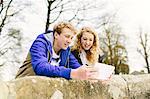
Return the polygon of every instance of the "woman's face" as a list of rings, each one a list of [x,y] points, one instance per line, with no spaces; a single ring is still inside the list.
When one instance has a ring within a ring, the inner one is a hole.
[[[94,35],[93,34],[88,32],[84,32],[81,38],[81,45],[84,50],[89,50],[93,45],[94,39]]]

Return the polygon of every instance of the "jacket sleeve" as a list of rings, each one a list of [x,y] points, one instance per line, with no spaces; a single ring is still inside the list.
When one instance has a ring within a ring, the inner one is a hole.
[[[55,66],[51,65],[48,61],[47,54],[48,49],[46,48],[48,47],[46,43],[45,44],[46,40],[45,42],[39,40],[35,40],[32,45],[30,49],[31,59],[32,66],[34,71],[37,75],[52,77],[64,77],[62,78],[70,79],[70,74],[71,70],[70,68],[66,68],[62,66],[61,67],[59,66]]]

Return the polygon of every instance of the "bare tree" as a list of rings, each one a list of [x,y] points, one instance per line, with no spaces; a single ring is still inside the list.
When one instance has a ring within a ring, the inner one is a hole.
[[[13,0],[8,0],[10,1],[1,1],[0,8],[0,13],[1,17],[0,22],[0,34],[2,30],[2,29],[6,23],[7,19],[8,18],[14,15],[16,13],[11,13],[10,15],[9,10],[10,9],[12,2],[13,4]]]
[[[140,35],[141,36],[139,36],[141,48],[138,48],[137,51],[141,54],[145,61],[146,65],[146,67],[149,74],[150,72],[150,66],[149,61],[150,51],[149,53],[150,49],[148,45],[148,36],[146,32],[142,37],[143,32],[141,28],[139,29],[140,31],[139,30]]]
[[[116,32],[118,31],[112,31],[110,27],[109,29],[105,29],[105,32],[104,32],[106,35],[106,37],[102,39],[103,38],[99,38],[101,39],[101,44],[102,45],[100,46],[104,53],[107,53],[107,57],[106,55],[104,63],[109,64],[115,66],[115,74],[123,73],[124,75],[125,73],[128,74],[129,72],[129,68],[127,62],[128,58],[127,57],[127,53],[126,49],[124,45],[121,41],[123,39],[123,35],[115,33]],[[104,46],[105,46],[105,50],[104,47],[101,47]]]
[[[1,61],[0,66],[4,66],[5,64],[9,63],[13,64],[20,63],[19,59],[18,58],[20,57],[18,57],[21,51],[21,48],[22,44],[21,46],[22,35],[20,31],[15,29],[9,29],[9,31],[8,35],[5,35],[1,38],[0,45],[1,43],[0,48],[0,57]],[[13,56],[13,60],[12,58]]]
[[[0,5],[0,35],[2,31],[2,30],[5,25],[9,23],[10,19],[11,18],[18,14],[22,9],[23,11],[23,8],[27,5],[22,3],[21,7],[18,2],[15,0],[1,0]]]
[[[0,64],[0,79],[3,80],[12,80],[10,79],[14,78],[15,75],[17,71],[17,69],[19,66],[20,64],[21,66],[22,59],[21,61],[22,57],[20,54],[22,53],[22,32],[21,34],[20,30],[15,29],[11,28],[12,29],[9,29],[7,34],[9,35],[1,35],[0,38],[1,36],[0,45],[0,61],[1,59]]]
[[[82,21],[86,20],[85,16],[83,19],[83,17],[79,17],[80,14],[85,11],[96,8],[94,4],[91,2],[82,2],[82,3],[80,2],[85,0],[47,0],[47,15],[46,24],[45,31],[47,31],[49,26],[56,21],[63,15],[65,14],[66,16],[70,16],[67,20],[67,21],[71,21],[75,19],[76,20],[80,23]],[[73,14],[70,15],[69,13],[67,15],[67,12],[72,12]],[[73,6],[76,5],[78,6]]]
[[[0,4],[4,3],[3,2],[3,0],[0,0]]]
[[[125,39],[125,35],[121,34],[121,29],[119,25],[114,21],[115,15],[116,14],[112,14],[111,16],[106,14],[106,16],[103,16],[103,22],[101,22],[99,26],[100,26],[101,30],[102,29],[104,30],[100,33],[99,37],[100,35],[100,48],[105,55],[106,53],[106,56],[103,62],[107,64],[109,64],[115,66],[115,74],[120,74],[118,73],[127,74],[129,73],[129,67],[127,63],[128,59],[127,55],[127,51],[125,47],[125,42],[124,44],[126,37]],[[103,38],[102,36],[103,34]]]
[[[10,21],[14,19],[12,18],[16,18],[20,11],[21,12],[27,5],[28,7],[29,2],[22,2],[21,5],[20,4],[20,2],[16,0],[2,0],[0,4],[0,39],[1,37],[0,42],[0,57],[1,63],[0,61],[0,66],[3,66],[9,62],[9,63],[12,62],[12,64],[19,63],[19,59],[18,59],[16,54],[20,52],[21,42],[22,37],[20,36],[22,35],[20,31],[21,30],[17,30],[13,28],[13,25],[8,25],[13,21]],[[7,26],[7,30],[5,29],[6,30],[4,34],[5,35],[1,35],[1,33],[5,26]],[[11,56],[15,58],[13,59],[9,61],[8,61],[11,57],[9,56],[13,55]],[[19,5],[21,6],[17,6]]]

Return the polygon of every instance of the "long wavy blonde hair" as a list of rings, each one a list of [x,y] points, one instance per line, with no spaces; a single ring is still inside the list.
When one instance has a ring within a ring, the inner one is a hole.
[[[99,53],[99,40],[97,32],[95,32],[92,28],[88,27],[83,27],[77,35],[74,46],[72,47],[72,51],[77,50],[79,52],[80,52],[85,49],[82,48],[81,39],[81,38],[84,32],[90,33],[93,34],[94,38],[93,45],[87,52],[86,50],[86,56],[87,60],[91,63],[89,64],[96,64],[94,63],[98,61]]]

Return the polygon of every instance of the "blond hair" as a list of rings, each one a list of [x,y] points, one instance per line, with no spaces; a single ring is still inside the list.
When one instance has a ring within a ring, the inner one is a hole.
[[[88,27],[83,27],[80,31],[76,38],[76,40],[74,46],[72,48],[72,52],[74,50],[78,50],[76,51],[81,52],[83,49],[81,45],[81,38],[84,32],[87,32],[93,34],[94,38],[93,44],[91,48],[87,51],[86,52],[86,56],[87,60],[91,63],[89,64],[96,64],[94,63],[98,62],[99,52],[99,40],[97,32],[96,32],[92,29]]]
[[[67,28],[74,32],[75,35],[77,32],[77,31],[73,25],[71,23],[67,22],[59,22],[59,23],[55,25],[53,29],[55,34],[56,31],[58,34],[62,34],[61,33],[64,28]]]

